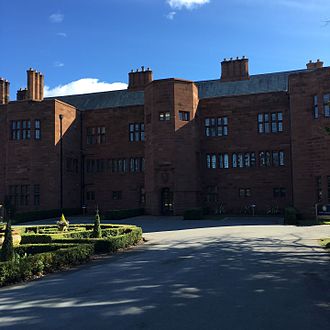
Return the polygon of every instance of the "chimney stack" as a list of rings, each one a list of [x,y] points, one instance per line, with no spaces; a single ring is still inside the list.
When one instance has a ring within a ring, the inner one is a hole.
[[[10,84],[9,81],[6,80],[2,78],[0,78],[0,105],[9,103],[10,92],[9,88]]]
[[[312,62],[312,60],[308,61],[310,62],[306,64],[306,66],[308,70],[312,69],[316,69],[323,68],[323,62],[318,59],[317,60],[316,62]]]
[[[138,68],[135,73],[133,69],[129,74],[129,84],[128,89],[131,90],[144,90],[144,87],[153,80],[153,76],[152,72],[148,67],[146,70],[144,66],[142,66],[140,72]]]
[[[249,78],[248,59],[243,56],[240,60],[238,57],[235,59],[231,58],[228,60],[225,58],[221,63],[221,80],[225,82],[226,81],[233,81],[248,80]]]
[[[36,71],[31,68],[27,71],[27,99],[41,101],[43,100],[44,80],[44,76],[39,72]]]

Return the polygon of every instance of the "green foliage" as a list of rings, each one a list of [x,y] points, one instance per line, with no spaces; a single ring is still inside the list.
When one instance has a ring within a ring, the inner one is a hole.
[[[291,207],[286,207],[284,211],[284,224],[289,225],[297,225],[298,221],[297,220],[297,212],[295,208]]]
[[[184,214],[184,220],[198,220],[203,219],[203,209],[201,208],[196,208],[194,209],[190,209],[185,211]]]
[[[112,210],[105,213],[104,218],[104,219],[111,220],[118,220],[131,217],[139,216],[144,214],[144,209],[142,208],[138,208],[140,209],[130,209],[116,210]]]
[[[330,127],[325,127],[325,129],[328,135],[329,134],[330,136]]]
[[[61,212],[60,210],[56,209],[52,210],[49,210],[39,211],[20,213],[15,214],[13,223],[22,223],[30,221],[47,219],[52,218],[57,218]],[[68,216],[77,215],[81,214],[82,210],[80,208],[77,208],[73,209],[64,209],[62,212]]]
[[[0,286],[25,280],[42,274],[59,270],[72,265],[80,264],[87,261],[94,253],[94,244],[82,244],[68,248],[60,248],[54,251],[46,252],[28,256],[26,254],[21,256],[17,254],[13,260],[0,263]]]
[[[62,214],[60,220],[56,223],[58,227],[58,230],[62,232],[65,231],[67,231],[69,227],[69,221],[67,220],[66,219],[63,213]]]
[[[100,218],[99,211],[97,210],[95,218],[94,226],[93,231],[93,235],[91,235],[95,238],[101,238],[102,236],[102,234],[100,222]]]
[[[9,261],[13,259],[14,257],[13,239],[12,234],[11,224],[11,220],[9,218],[6,227],[4,240],[0,253],[0,261]]]

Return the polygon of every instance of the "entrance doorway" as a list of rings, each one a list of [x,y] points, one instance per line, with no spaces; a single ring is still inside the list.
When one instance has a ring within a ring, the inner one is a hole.
[[[163,188],[161,192],[161,213],[164,215],[172,215],[173,213],[173,192],[168,188]]]

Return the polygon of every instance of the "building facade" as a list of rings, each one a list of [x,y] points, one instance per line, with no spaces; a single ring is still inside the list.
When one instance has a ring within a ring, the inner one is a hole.
[[[0,79],[0,205],[6,198],[20,212],[83,207],[93,211],[97,204],[102,210],[144,208],[147,214],[182,214],[185,210],[198,207],[207,208],[209,213],[248,213],[252,206],[257,213],[276,213],[291,205],[305,216],[313,216],[315,203],[330,204],[330,67],[323,67],[323,62],[309,62],[304,70],[255,75],[249,75],[248,58],[222,60],[220,79],[196,82],[180,79],[153,80],[152,70],[143,68],[130,73],[128,90],[43,98],[44,76],[31,69],[27,71],[27,88],[17,91],[17,101],[9,101],[9,81]]]

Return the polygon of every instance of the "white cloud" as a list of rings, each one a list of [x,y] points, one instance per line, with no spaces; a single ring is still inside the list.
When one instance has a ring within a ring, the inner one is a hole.
[[[55,14],[51,14],[49,17],[50,22],[55,23],[61,23],[64,19],[64,15],[60,13],[53,13]]]
[[[56,61],[52,64],[56,67],[64,67],[64,63],[57,61]]]
[[[64,32],[60,32],[56,33],[56,35],[62,37],[66,38],[67,36],[68,35]]]
[[[166,17],[167,19],[172,20],[175,18],[176,12],[174,11],[170,12],[166,15]]]
[[[63,85],[56,86],[55,88],[50,88],[49,86],[45,86],[44,93],[46,97],[59,96],[76,94],[80,94],[98,92],[127,89],[127,84],[119,82],[110,83],[99,81],[99,79],[91,78],[83,78],[76,81],[71,82],[67,84]]]
[[[180,10],[184,8],[189,9],[194,9],[198,7],[206,4],[210,2],[210,0],[167,0],[167,2],[171,8]]]

